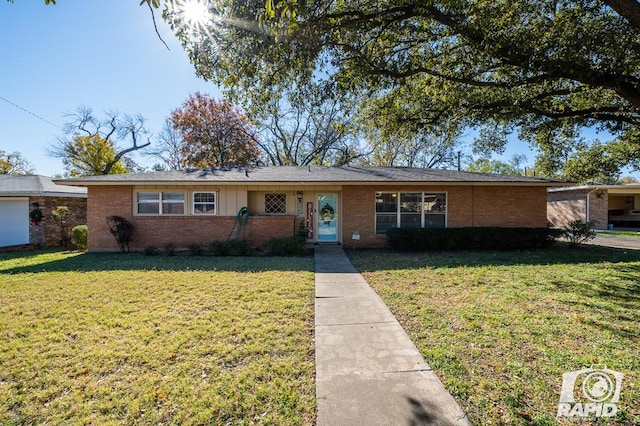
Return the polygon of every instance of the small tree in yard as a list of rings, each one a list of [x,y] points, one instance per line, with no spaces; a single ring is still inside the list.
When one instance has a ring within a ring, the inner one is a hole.
[[[67,248],[69,240],[67,224],[66,223],[65,218],[69,212],[68,207],[64,206],[59,206],[51,212],[51,214],[55,221],[59,224],[61,236],[60,243],[61,246]]]
[[[564,230],[564,234],[571,244],[572,245],[576,245],[587,242],[594,239],[596,235],[595,231],[592,229],[597,225],[597,221],[591,221],[585,222],[581,220],[576,220],[569,223],[567,227],[562,230]]]
[[[119,216],[110,216],[106,218],[110,231],[116,240],[120,248],[121,252],[129,251],[129,244],[134,227],[133,225],[124,218]]]

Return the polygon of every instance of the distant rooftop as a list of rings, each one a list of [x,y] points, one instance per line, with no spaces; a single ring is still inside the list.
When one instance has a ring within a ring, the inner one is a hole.
[[[87,194],[86,188],[79,188],[60,185],[54,183],[50,177],[35,175],[10,175],[2,174],[0,177],[0,196],[48,196],[77,197],[86,198]]]
[[[343,183],[455,183],[504,184],[534,184],[551,186],[568,185],[567,181],[562,181],[522,176],[466,172],[436,169],[392,167],[351,167],[305,166],[271,166],[269,167],[237,167],[192,169],[158,172],[126,174],[116,174],[56,180],[56,182],[66,185],[86,186],[91,185],[115,185],[184,183],[203,184],[209,183],[226,184],[253,184],[284,183],[311,184],[324,183],[338,184]]]

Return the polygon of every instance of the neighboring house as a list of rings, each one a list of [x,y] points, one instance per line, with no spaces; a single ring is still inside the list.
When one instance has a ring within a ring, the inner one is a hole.
[[[106,216],[116,215],[127,218],[135,227],[131,243],[132,250],[150,246],[162,247],[170,243],[177,247],[235,238],[248,238],[254,246],[260,247],[270,238],[304,234],[309,242],[352,244],[354,235],[359,235],[358,247],[380,247],[386,244],[386,230],[395,227],[547,227],[547,188],[567,183],[535,178],[429,169],[360,167],[285,166],[281,167],[235,167],[99,176],[59,180],[62,185],[88,186],[88,246],[93,251],[116,250],[117,246],[107,226]],[[239,214],[244,206],[250,211],[250,219],[244,224],[245,215]]]
[[[572,221],[579,220],[596,222],[595,229],[607,229],[609,225],[627,227],[640,227],[640,184],[629,184],[625,185],[588,185],[556,188],[548,189],[548,216],[550,224],[557,227],[564,227]]]
[[[6,247],[27,245],[48,246],[55,246],[60,244],[61,238],[60,224],[56,223],[51,215],[51,211],[60,206],[65,206],[70,209],[66,221],[69,230],[74,226],[81,224],[86,224],[86,205],[87,199],[86,188],[77,188],[55,184],[49,177],[34,175],[0,175],[0,247]],[[34,210],[39,210],[42,215],[42,221],[30,220],[30,213]]]

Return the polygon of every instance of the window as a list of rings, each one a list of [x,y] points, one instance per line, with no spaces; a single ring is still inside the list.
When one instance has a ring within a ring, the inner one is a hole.
[[[407,228],[418,228],[422,227],[422,193],[400,193],[400,227]]]
[[[216,208],[216,192],[193,192],[193,214],[205,214],[214,215],[217,213]]]
[[[397,198],[397,193],[376,193],[376,234],[386,234],[387,230],[391,228],[397,227],[397,211],[398,207]]]
[[[425,215],[424,222],[424,227],[429,228],[442,228],[446,226],[446,194],[442,193],[437,194],[424,194],[424,211]]]
[[[265,214],[286,214],[286,194],[278,193],[266,193],[265,196]]]
[[[137,214],[146,215],[175,215],[184,214],[184,193],[180,192],[137,192]]]
[[[446,227],[446,193],[399,192],[378,192],[376,195],[376,234],[385,235],[388,229],[397,227],[408,228],[439,228]]]

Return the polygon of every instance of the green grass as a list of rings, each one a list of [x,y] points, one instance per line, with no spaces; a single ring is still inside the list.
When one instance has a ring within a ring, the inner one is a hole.
[[[311,258],[280,258],[145,257],[137,255],[47,252],[0,254],[0,424],[275,424],[290,425],[313,424],[315,416],[313,321],[313,264]]]
[[[639,232],[631,231],[618,231],[612,230],[614,231],[597,231],[597,234],[611,235],[616,236],[628,236],[633,237],[640,238],[640,230]]]
[[[402,254],[385,251],[353,251],[348,254],[355,265],[388,305],[445,386],[459,402],[475,425],[556,425],[555,420],[563,373],[595,365],[604,365],[625,375],[616,424],[640,424],[640,252],[609,249],[592,246],[573,249],[560,246],[554,249],[528,252],[448,253]]]

